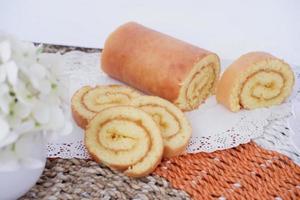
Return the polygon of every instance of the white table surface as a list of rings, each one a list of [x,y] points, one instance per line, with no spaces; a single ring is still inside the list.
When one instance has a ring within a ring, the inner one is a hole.
[[[49,1],[31,0],[0,0],[0,30],[7,33],[12,33],[24,40],[39,42],[101,48],[108,34],[121,24],[128,21],[136,21],[153,28],[217,53],[223,58],[234,59],[249,51],[257,50],[268,51],[292,64],[300,65],[300,1],[296,0],[251,0],[245,1],[233,0],[219,1],[215,0],[195,1],[170,0],[162,1],[157,0],[145,1],[138,0],[124,1],[111,0],[107,1],[95,0],[53,0]]]

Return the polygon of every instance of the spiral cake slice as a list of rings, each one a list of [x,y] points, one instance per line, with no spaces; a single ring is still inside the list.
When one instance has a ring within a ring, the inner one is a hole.
[[[72,114],[74,119],[78,126],[84,129],[90,119],[94,117],[96,113],[106,108],[118,105],[128,105],[131,99],[140,96],[140,94],[131,88],[119,85],[110,85],[108,86],[99,86],[93,87],[87,86],[83,87],[76,92],[73,96],[71,102]]]
[[[162,157],[163,151],[163,143],[159,128],[150,115],[140,109],[130,106],[117,106],[113,107],[107,108],[98,113],[88,124],[85,135],[85,144],[89,152],[94,159],[105,164],[110,167],[121,170],[128,176],[137,177],[145,176],[153,171],[159,163]]]
[[[235,112],[242,108],[251,109],[281,104],[291,93],[294,82],[294,75],[289,65],[283,61],[265,52],[252,52],[242,56],[227,68],[218,84],[217,91],[217,101],[225,106],[232,111]]]
[[[220,69],[219,58],[214,54],[209,54],[209,55],[196,62],[186,78],[180,85],[181,85],[178,95],[177,99],[173,102],[184,111],[187,111],[195,109],[209,97],[210,95],[215,93],[215,89],[217,82],[219,78]]]
[[[142,96],[132,100],[132,105],[137,107],[141,109],[150,114],[159,127],[163,138],[164,146],[164,157],[168,158],[182,154],[187,146],[191,136],[192,130],[190,125],[182,111],[173,104],[168,101],[158,97],[150,96]]]

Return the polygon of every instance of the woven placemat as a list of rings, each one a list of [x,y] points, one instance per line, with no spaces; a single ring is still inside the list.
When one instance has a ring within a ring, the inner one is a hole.
[[[163,200],[168,199],[190,199],[188,195],[183,191],[174,189],[165,179],[158,176],[150,176],[139,179],[133,179],[126,176],[121,173],[112,170],[100,164],[100,165],[93,161],[78,159],[48,159],[43,174],[37,183],[21,200],[44,199],[50,200],[59,199],[65,200],[68,199],[81,199],[85,200],[92,199],[140,199],[144,200],[151,199],[159,199]]]
[[[205,153],[189,154],[163,161],[156,170],[153,175],[139,179],[133,179],[125,176],[121,173],[112,170],[102,165],[89,160],[73,159],[48,159],[45,171],[36,185],[22,199],[115,199],[190,199],[190,197],[196,199],[300,199],[300,167],[293,163],[289,158],[276,152],[265,150],[253,143],[247,143],[236,148],[210,153]]]
[[[103,51],[101,50],[103,49],[91,48],[80,47],[72,46],[57,45],[49,44],[42,44],[43,46],[43,51],[47,53],[59,53],[64,54],[71,51],[82,51],[86,53],[95,53]],[[36,43],[34,44],[38,45],[41,43]]]
[[[192,198],[197,199],[277,199],[300,199],[300,167],[292,162],[289,158],[281,154],[271,151],[265,150],[252,142],[248,144],[242,145],[236,148],[210,153],[200,153],[181,156],[165,161],[156,169],[155,174],[165,178],[176,188],[183,190],[190,194]]]

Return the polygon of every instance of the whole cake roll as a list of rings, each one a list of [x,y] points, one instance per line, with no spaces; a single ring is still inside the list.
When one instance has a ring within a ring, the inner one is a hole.
[[[220,68],[219,59],[217,55],[211,52],[192,45],[151,29],[145,27],[134,22],[130,22],[121,26],[109,36],[105,43],[101,61],[102,69],[110,76],[126,83],[145,92],[162,97],[174,103],[181,109],[185,111],[195,109],[214,91],[219,74]]]
[[[163,142],[159,128],[150,115],[143,111],[132,106],[116,106],[107,108],[98,113],[88,124],[85,134],[85,144],[88,151],[95,160],[115,169],[122,170],[127,176],[138,177],[145,176],[152,172],[160,162],[163,154]]]
[[[158,97],[154,96],[141,96],[132,100],[131,105],[139,108],[150,114],[160,129],[164,144],[164,157],[168,158],[182,154],[185,150],[187,146],[192,133],[192,129],[186,117],[182,111],[173,104],[168,101]]]
[[[128,105],[133,98],[140,96],[138,92],[128,87],[119,85],[109,85],[107,86],[97,86],[95,87],[85,86],[79,89],[73,96],[71,102],[71,106],[73,118],[78,126],[84,129],[88,123],[88,121],[94,117],[98,112],[106,108],[119,105]]]
[[[232,111],[235,112],[242,108],[251,109],[281,104],[291,93],[294,82],[294,74],[289,65],[283,61],[265,52],[251,52],[242,56],[234,62],[227,68],[219,81],[216,94],[218,102],[222,104]]]

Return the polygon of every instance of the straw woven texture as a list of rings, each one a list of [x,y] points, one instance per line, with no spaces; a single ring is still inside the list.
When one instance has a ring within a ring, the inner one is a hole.
[[[190,194],[193,199],[220,199],[224,198],[229,199],[272,199],[276,198],[287,199],[300,199],[300,167],[295,164],[287,157],[281,154],[263,149],[253,143],[249,143],[232,149],[210,153],[204,153],[190,154],[174,158],[169,160],[165,160],[157,169],[154,173],[167,179],[175,188],[183,190]]]

